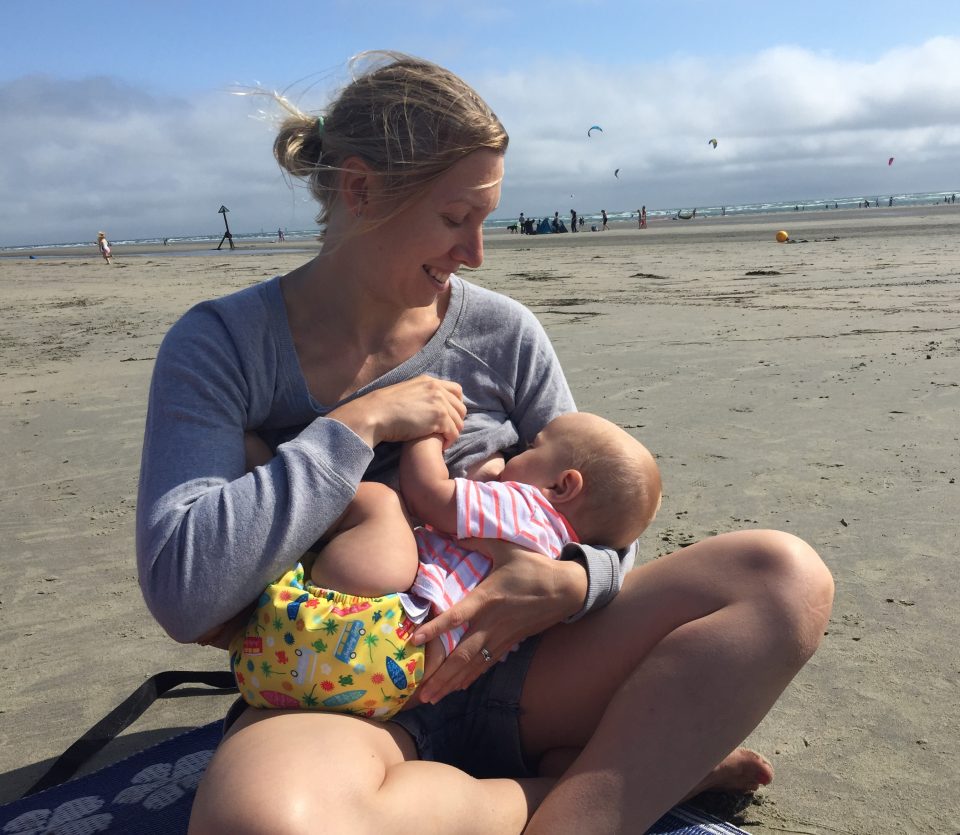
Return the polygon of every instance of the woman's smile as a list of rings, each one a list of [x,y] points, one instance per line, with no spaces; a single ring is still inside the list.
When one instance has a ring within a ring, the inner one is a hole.
[[[423,265],[422,269],[436,286],[440,290],[445,289],[449,280],[450,275],[455,272],[457,268],[450,272],[443,271],[427,265]]]

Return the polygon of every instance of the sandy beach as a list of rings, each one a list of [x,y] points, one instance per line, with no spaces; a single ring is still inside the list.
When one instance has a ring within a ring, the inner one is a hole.
[[[647,231],[623,224],[609,232],[526,237],[501,233],[488,237],[486,264],[466,278],[517,298],[534,310],[553,339],[580,408],[601,413],[636,434],[658,457],[666,488],[662,511],[642,541],[645,560],[718,532],[753,527],[775,527],[799,534],[820,551],[835,575],[838,597],[822,648],[747,742],[772,760],[778,777],[747,810],[744,828],[753,833],[960,833],[960,613],[956,591],[960,453],[960,205],[915,209],[877,209],[654,222]],[[174,644],[147,614],[136,580],[133,519],[148,383],[158,345],[169,325],[192,304],[285,272],[309,258],[316,245],[299,241],[238,252],[116,247],[110,267],[91,250],[0,256],[0,434],[5,456],[0,492],[0,629],[5,638],[0,672],[0,802],[17,797],[52,759],[152,673],[168,669],[225,669],[221,651]],[[95,761],[103,764],[185,728],[222,717],[231,697],[163,699]],[[776,230],[786,229],[795,243],[775,244]]]

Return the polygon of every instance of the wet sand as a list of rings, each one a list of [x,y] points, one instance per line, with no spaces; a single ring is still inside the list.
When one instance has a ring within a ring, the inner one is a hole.
[[[533,308],[554,340],[580,407],[606,415],[639,436],[658,456],[665,483],[664,509],[644,539],[645,560],[718,532],[760,526],[794,531],[819,549],[838,581],[834,614],[822,648],[747,742],[773,760],[778,778],[745,813],[751,833],[960,833],[960,648],[955,576],[960,433],[960,207],[944,206],[911,210],[879,209],[654,222],[642,232],[625,223],[607,233],[488,237],[486,265],[467,278],[514,296]],[[248,252],[116,251],[111,267],[96,256],[52,251],[39,258],[0,256],[0,437],[7,457],[0,489],[0,631],[7,642],[0,667],[0,801],[13,798],[63,749],[152,673],[168,668],[223,669],[225,658],[219,651],[175,644],[149,619],[135,582],[133,518],[148,380],[159,341],[173,320],[196,301],[231,291],[300,265],[314,245],[298,241]],[[223,716],[229,697],[163,700],[99,758],[106,762],[183,728]],[[777,245],[772,236],[783,227],[797,243]]]

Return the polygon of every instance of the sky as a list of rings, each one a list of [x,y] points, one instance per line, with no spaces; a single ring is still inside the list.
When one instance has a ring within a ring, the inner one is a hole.
[[[642,204],[651,209],[960,190],[960,3],[814,0],[795,3],[682,0],[663,2],[572,0],[454,3],[444,0],[254,3],[35,0],[0,4],[0,246],[92,241],[100,228],[113,240],[223,233],[219,207],[226,205],[232,232],[313,228],[316,209],[303,188],[284,179],[270,153],[277,115],[264,98],[231,94],[254,85],[285,92],[304,110],[320,110],[349,77],[348,58],[368,49],[396,49],[446,65],[477,89],[504,122],[511,138],[501,203],[494,217],[636,210]]]

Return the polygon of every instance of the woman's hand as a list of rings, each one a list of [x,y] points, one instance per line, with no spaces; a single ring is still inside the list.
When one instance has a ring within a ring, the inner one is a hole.
[[[378,389],[344,404],[328,413],[327,417],[335,419],[349,427],[372,448],[382,441],[404,441],[434,434],[443,436],[445,449],[455,441],[463,427],[466,410],[463,400],[462,389],[459,384],[425,375],[421,375],[404,382]]]
[[[425,643],[454,627],[468,624],[468,631],[453,652],[421,687],[420,698],[421,702],[436,702],[455,690],[466,688],[518,642],[558,623],[581,610],[587,591],[587,578],[585,568],[577,562],[555,560],[506,542],[486,539],[462,540],[463,546],[483,553],[494,562],[494,569],[466,598],[418,629],[414,638],[416,644]],[[487,662],[480,649],[486,649],[492,660]]]

